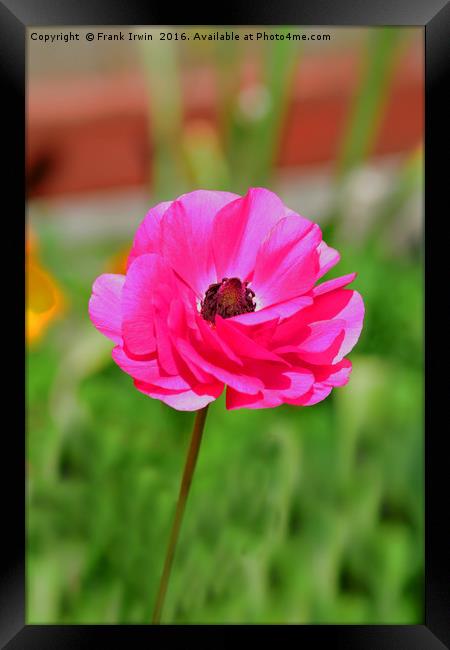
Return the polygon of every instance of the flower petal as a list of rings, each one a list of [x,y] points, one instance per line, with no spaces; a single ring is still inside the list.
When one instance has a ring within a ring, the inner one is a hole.
[[[333,387],[343,386],[347,384],[352,370],[352,362],[348,359],[342,359],[341,361],[335,364],[327,366],[315,366],[311,369],[313,370],[316,382],[320,382]]]
[[[318,248],[320,270],[317,279],[319,279],[324,275],[334,266],[338,263],[340,259],[340,255],[338,251],[330,247],[322,240]]]
[[[284,346],[301,344],[305,326],[321,321],[331,321],[335,320],[342,321],[344,331],[344,335],[340,346],[331,362],[336,364],[352,349],[359,337],[362,327],[364,315],[364,306],[361,296],[355,291],[340,288],[320,295],[314,300],[314,304],[282,322],[277,329],[271,343],[272,349],[278,350]]]
[[[345,335],[345,321],[337,319],[333,320],[312,323],[308,324],[303,330],[302,339],[299,343],[286,345],[276,349],[277,354],[289,353],[299,360],[299,362],[304,361],[311,364],[331,364],[333,360],[340,348]]]
[[[94,325],[100,332],[119,345],[122,341],[122,309],[121,304],[122,292],[126,276],[113,274],[103,274],[96,279],[94,283],[91,297],[89,301],[89,313],[91,320]]]
[[[217,332],[221,338],[235,353],[238,352],[242,357],[251,359],[271,361],[283,365],[288,365],[282,358],[250,338],[243,331],[239,329],[238,325],[224,319],[217,315],[215,320]]]
[[[290,216],[282,219],[274,226],[262,244],[257,255],[254,275],[251,285],[256,294],[257,304],[265,306],[280,303],[302,295],[312,288],[316,280],[319,269],[319,257],[316,249],[321,241],[321,232],[318,226],[307,220],[297,216]]]
[[[135,379],[134,384],[139,391],[151,397],[162,401],[172,408],[182,411],[197,411],[218,398],[223,390],[223,384],[218,383],[208,388],[210,392],[198,393],[193,390],[181,391],[176,391],[162,388],[158,388],[150,384],[136,380]]]
[[[146,216],[139,226],[136,232],[131,250],[128,257],[127,264],[127,270],[136,257],[148,253],[160,253],[161,235],[160,225],[162,217],[172,203],[171,201],[160,203],[150,209]]]
[[[309,308],[314,316],[314,320],[338,319],[345,322],[344,330],[345,334],[339,350],[333,360],[334,364],[339,362],[344,356],[350,352],[358,340],[361,332],[364,318],[364,303],[359,293],[355,291],[344,289],[338,289],[319,296],[315,301],[313,307]]]
[[[224,192],[218,192],[199,190],[182,196],[171,204],[169,208],[165,213],[161,223],[162,235],[162,250],[164,258],[170,266],[195,292],[201,300],[209,285],[216,282],[216,272],[214,264],[212,246],[212,233],[214,220],[219,210],[224,206],[235,200],[237,195]]]
[[[332,392],[332,387],[326,385],[322,383],[314,383],[312,387],[308,393],[295,399],[286,400],[289,404],[293,405],[304,406],[311,406],[316,404],[324,400]]]
[[[256,393],[264,386],[263,382],[258,378],[245,374],[239,366],[235,367],[224,358],[218,356],[214,359],[211,355],[207,357],[203,349],[201,354],[191,343],[180,338],[177,342],[177,347],[182,357],[188,364],[193,373],[196,374],[196,367],[201,370],[210,374],[218,380],[244,392],[251,393]]]
[[[227,410],[232,410],[240,408],[273,408],[291,400],[298,399],[306,395],[311,391],[314,380],[314,375],[309,369],[299,369],[295,371],[283,373],[283,376],[289,380],[289,386],[283,389],[266,388],[255,395],[251,395],[227,386],[226,401],[226,406]]]
[[[313,299],[309,296],[300,296],[284,302],[273,305],[251,312],[241,314],[232,318],[233,321],[247,325],[254,325],[275,319],[284,319],[313,304]]]
[[[258,392],[254,395],[250,394],[242,393],[228,386],[227,385],[226,394],[226,410],[234,410],[242,408],[258,408],[264,398],[262,392]]]
[[[339,288],[346,286],[352,282],[356,278],[357,274],[356,273],[352,273],[347,275],[336,278],[325,282],[313,288],[312,295],[315,297]]]
[[[213,249],[218,281],[225,277],[238,277],[243,281],[249,279],[254,268],[258,247],[268,232],[286,213],[287,209],[282,202],[274,193],[262,188],[251,188],[244,197],[239,197],[220,211],[217,215],[214,223],[213,236]]]
[[[344,386],[348,382],[352,367],[351,363],[348,359],[344,359],[335,365],[323,366],[311,366],[311,369],[314,374],[314,384],[306,394],[294,399],[286,399],[287,403],[294,405],[310,406],[324,400],[331,392],[334,387]]]
[[[157,359],[143,360],[129,358],[121,346],[116,346],[113,350],[112,355],[113,359],[122,370],[137,380],[152,384],[158,387],[174,390],[185,390],[190,389],[189,383],[179,375],[162,375]]]
[[[234,362],[241,366],[243,365],[243,361],[241,360],[218,334],[216,329],[211,327],[202,317],[197,317],[197,325],[205,346],[206,347],[214,351],[220,355],[224,355]]]
[[[135,259],[128,270],[123,290],[122,304],[123,314],[123,337],[126,348],[134,355],[142,355],[152,353],[156,350],[156,343],[154,323],[154,311],[153,296],[154,288],[158,287],[160,278],[164,275],[164,265],[162,259],[157,254],[143,254]]]

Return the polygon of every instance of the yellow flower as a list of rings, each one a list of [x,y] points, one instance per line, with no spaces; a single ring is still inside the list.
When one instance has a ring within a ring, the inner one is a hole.
[[[36,243],[34,236],[28,236],[26,248],[26,344],[32,344],[40,340],[50,323],[63,312],[64,302],[62,293],[53,277],[42,267],[37,259],[35,251]]]
[[[127,246],[123,248],[117,253],[110,258],[107,263],[106,268],[107,272],[111,273],[120,274],[126,274],[126,266],[129,254],[131,249],[131,245],[127,245]]]

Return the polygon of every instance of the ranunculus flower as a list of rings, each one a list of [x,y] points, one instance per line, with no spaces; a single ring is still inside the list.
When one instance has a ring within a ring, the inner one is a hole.
[[[198,190],[153,207],[138,228],[129,257],[125,275],[103,274],[95,281],[89,306],[90,316],[95,326],[115,343],[112,355],[119,367],[131,376],[138,390],[179,410],[199,410],[217,398],[225,388],[227,409],[275,407],[283,403],[306,406],[320,402],[336,387],[348,383],[352,363],[345,358],[357,341],[361,331],[364,313],[363,299],[356,291],[345,288],[356,277],[354,273],[316,284],[340,259],[339,253],[325,244],[319,226],[288,209],[275,194],[265,189],[255,188],[242,197],[230,193]]]

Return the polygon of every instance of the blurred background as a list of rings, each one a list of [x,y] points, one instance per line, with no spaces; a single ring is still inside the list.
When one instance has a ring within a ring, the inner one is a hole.
[[[111,344],[91,326],[86,308],[94,279],[102,272],[122,272],[134,232],[151,205],[196,188],[221,189],[242,193],[250,186],[266,186],[278,193],[288,206],[321,225],[325,241],[340,250],[343,259],[328,277],[358,271],[354,287],[365,297],[366,317],[361,339],[350,357],[354,365],[351,381],[317,406],[226,412],[223,397],[212,405],[179,543],[163,620],[178,623],[421,623],[423,619],[423,295],[422,279],[423,121],[423,29],[400,28],[267,28],[266,33],[285,34],[285,40],[225,42],[159,39],[159,33],[216,33],[219,29],[120,28],[123,33],[152,33],[153,41],[87,42],[82,28],[79,42],[46,44],[28,39],[27,138],[27,594],[27,623],[149,623],[157,590],[193,417],[140,394],[110,359]],[[234,33],[257,33],[255,28],[233,28]],[[286,35],[305,34],[308,38],[300,42]],[[114,35],[119,29],[94,28]]]

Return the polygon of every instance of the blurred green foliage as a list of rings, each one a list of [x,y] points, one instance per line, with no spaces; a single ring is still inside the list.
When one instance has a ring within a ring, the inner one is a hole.
[[[343,176],[362,162],[367,157],[376,135],[378,127],[383,116],[383,110],[388,96],[390,79],[394,70],[396,59],[400,51],[399,44],[405,41],[405,32],[396,28],[372,29],[368,35],[368,43],[363,61],[362,80],[355,98],[354,104],[344,139],[339,161],[337,178],[341,181]]]
[[[390,192],[380,200],[374,226],[360,243],[339,238],[335,226],[328,229],[328,243],[339,248],[343,260],[330,276],[359,271],[354,286],[365,297],[366,317],[360,341],[350,357],[355,367],[349,384],[315,407],[226,412],[223,397],[211,406],[170,583],[163,621],[179,623],[421,623],[423,616],[423,374],[422,263],[419,249],[396,251],[384,244],[406,201],[421,190],[421,154],[416,152],[399,170]],[[149,623],[171,525],[193,414],[177,412],[135,391],[131,380],[110,361],[111,345],[88,323],[87,306],[92,282],[117,250],[117,241],[106,236],[102,243],[75,242],[56,235],[51,223],[43,219],[36,223],[43,259],[65,289],[70,302],[70,312],[27,357],[28,430],[27,443],[28,623]],[[181,142],[200,142],[200,150],[182,153],[190,171],[183,182],[193,187],[211,151],[207,134],[198,140],[188,135]],[[263,154],[257,175],[266,174],[283,110],[275,106],[264,118]],[[289,85],[288,54],[282,47],[270,58],[268,79],[275,61],[284,68],[281,77]],[[253,183],[251,160],[258,157],[257,147],[248,152],[239,182]],[[175,106],[170,124],[162,118],[161,145],[167,155],[164,142],[174,137]],[[383,57],[396,55],[391,37],[378,38]],[[166,191],[170,161],[156,161]],[[370,107],[365,129],[373,130],[375,117]],[[219,166],[224,184],[226,180],[227,153]],[[167,85],[158,99],[165,110],[164,92],[177,93]],[[277,97],[285,92],[274,79]],[[174,57],[166,60],[173,75]],[[379,52],[371,40],[368,51]],[[150,76],[156,69],[147,63]],[[254,134],[245,133],[249,144]]]

